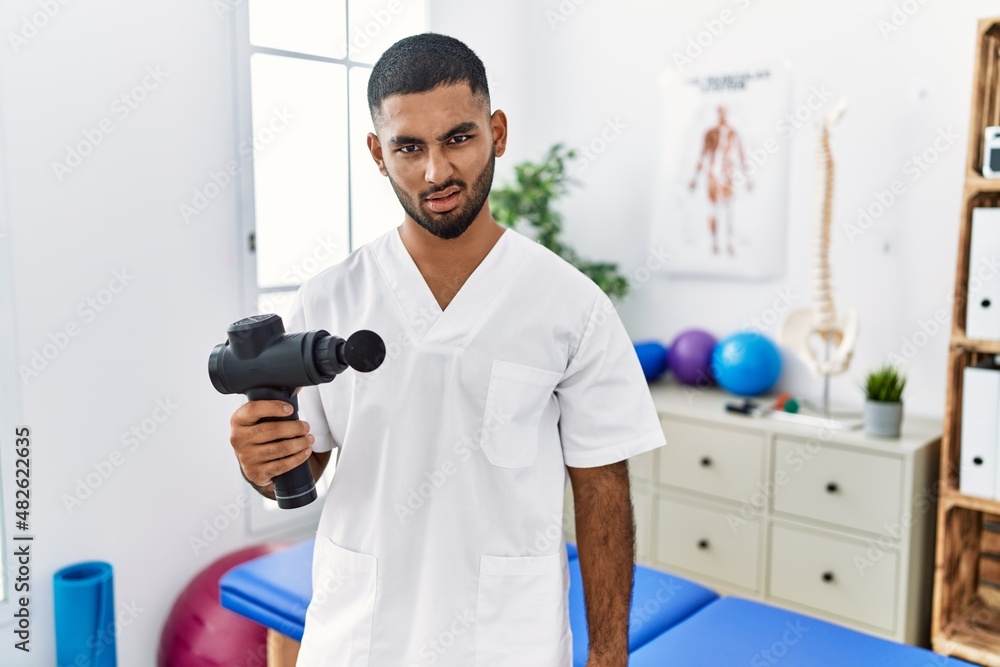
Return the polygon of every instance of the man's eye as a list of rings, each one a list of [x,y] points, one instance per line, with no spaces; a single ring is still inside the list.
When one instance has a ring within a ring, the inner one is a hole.
[[[398,149],[398,152],[405,154],[413,153],[417,150],[417,146],[413,145],[407,145],[409,146],[404,146]]]
[[[461,135],[450,138],[452,143],[463,143],[472,138],[470,135]]]

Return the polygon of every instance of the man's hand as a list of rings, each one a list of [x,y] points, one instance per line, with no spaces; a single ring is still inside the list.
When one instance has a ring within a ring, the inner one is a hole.
[[[291,404],[276,400],[249,401],[235,411],[231,419],[231,444],[235,452],[245,478],[263,494],[273,498],[272,478],[289,471],[309,460],[312,454],[311,446],[315,439],[309,432],[309,424],[303,420],[291,421],[257,422],[264,417],[285,417],[292,412]]]
[[[627,461],[593,468],[568,468],[574,499],[578,555],[583,583],[590,642],[590,653],[586,667],[627,667],[629,654],[629,619],[633,580],[634,556],[634,526]]]

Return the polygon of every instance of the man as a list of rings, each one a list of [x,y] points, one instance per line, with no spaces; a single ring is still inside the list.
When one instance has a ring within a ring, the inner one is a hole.
[[[335,447],[340,454],[318,528],[313,565],[313,589],[298,666],[414,665],[567,667],[573,663],[566,597],[568,579],[562,521],[564,487],[567,473],[574,490],[579,554],[589,621],[591,667],[624,667],[628,660],[628,621],[633,569],[634,532],[626,458],[663,445],[663,434],[633,348],[609,300],[594,283],[544,247],[494,222],[487,201],[496,159],[505,152],[508,122],[502,110],[492,112],[484,67],[478,57],[460,41],[434,33],[405,38],[388,49],[373,68],[367,93],[375,131],[367,143],[378,170],[389,179],[406,214],[403,223],[312,279],[299,290],[287,322],[289,332],[322,328],[343,335],[366,327],[387,341],[387,359],[371,374],[345,373],[329,384],[301,389],[299,397],[301,421],[256,423],[264,416],[281,416],[284,402],[248,402],[232,416],[232,442],[247,480],[271,498],[271,478],[309,460],[318,479]]]
[[[734,163],[738,158],[740,171],[749,191],[752,185],[745,175],[746,165],[743,148],[738,134],[728,122],[726,108],[721,105],[717,107],[718,123],[704,134],[702,151],[697,164],[695,175],[689,186],[692,191],[696,189],[699,175],[705,166],[708,198],[711,206],[709,214],[709,227],[712,237],[712,254],[718,254],[719,250],[718,244],[717,223],[721,213],[725,213],[728,236],[727,249],[729,255],[734,256],[732,209],[731,203],[735,192],[735,183]]]

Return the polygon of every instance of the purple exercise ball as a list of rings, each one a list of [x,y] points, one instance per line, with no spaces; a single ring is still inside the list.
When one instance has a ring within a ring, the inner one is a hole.
[[[713,382],[711,363],[712,354],[717,342],[716,338],[706,331],[698,329],[688,329],[677,335],[670,346],[669,363],[670,369],[682,384],[689,385],[707,385]]]

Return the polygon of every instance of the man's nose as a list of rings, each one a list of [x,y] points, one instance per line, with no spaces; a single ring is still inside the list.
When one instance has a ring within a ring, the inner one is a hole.
[[[428,157],[425,170],[425,179],[428,183],[435,184],[442,184],[452,177],[454,173],[454,168],[442,149],[436,148],[430,148],[428,151]]]

